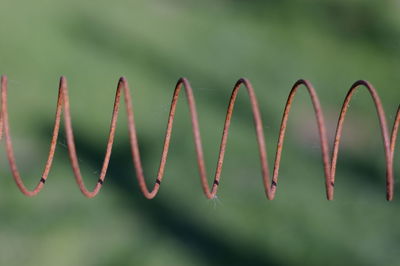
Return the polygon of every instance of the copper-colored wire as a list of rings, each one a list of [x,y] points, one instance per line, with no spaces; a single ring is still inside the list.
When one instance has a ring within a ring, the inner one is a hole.
[[[7,76],[1,76],[1,105],[0,128],[0,140],[4,132],[7,155],[14,180],[22,193],[28,196],[33,196],[40,192],[43,187],[51,168],[53,160],[60,128],[61,114],[63,114],[69,156],[76,181],[82,193],[87,197],[91,198],[97,195],[101,188],[105,179],[113,145],[119,109],[121,93],[123,92],[128,120],[128,125],[132,156],[137,178],[141,191],[146,198],[151,199],[157,195],[163,177],[168,154],[176,108],[180,92],[183,85],[187,97],[191,119],[200,177],[203,190],[207,198],[214,198],[218,192],[232,114],[239,89],[242,85],[246,86],[251,105],[258,144],[263,181],[267,198],[272,200],[275,196],[278,179],[279,169],[287,123],[292,103],[298,88],[303,85],[308,91],[314,108],[320,139],[322,158],[324,169],[327,200],[333,200],[336,167],[340,141],[342,134],[343,125],[349,104],[355,91],[360,87],[365,87],[369,92],[374,102],[380,124],[384,147],[386,163],[386,200],[392,200],[394,183],[393,164],[394,151],[400,122],[400,105],[397,111],[392,132],[390,137],[385,114],[380,98],[373,86],[366,81],[361,80],[354,83],[345,98],[338,121],[333,146],[332,159],[329,153],[329,147],[323,113],[316,91],[310,82],[305,80],[298,80],[291,89],[284,111],[280,128],[272,177],[271,182],[267,158],[266,147],[261,116],[255,92],[250,82],[246,79],[239,79],[234,86],[228,106],[214,179],[211,189],[208,184],[195,101],[192,89],[187,79],[183,78],[179,79],[175,87],[169,114],[162,153],[156,181],[151,190],[148,189],[144,175],[141,161],[134,119],[134,115],[129,87],[125,78],[120,78],[116,92],[109,134],[106,151],[100,175],[97,183],[92,191],[88,190],[85,185],[80,170],[74,141],[66,77],[61,77],[60,81],[54,126],[48,158],[40,181],[33,190],[29,190],[24,184],[17,168],[10,133],[10,128],[8,118],[7,95]]]

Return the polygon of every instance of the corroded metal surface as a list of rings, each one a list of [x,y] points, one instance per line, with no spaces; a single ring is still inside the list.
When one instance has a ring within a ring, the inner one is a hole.
[[[10,133],[10,128],[8,120],[7,91],[7,76],[1,76],[1,98],[0,139],[4,133],[7,155],[14,180],[22,193],[28,196],[33,196],[41,191],[48,177],[53,160],[60,128],[61,117],[63,114],[69,156],[77,184],[84,195],[91,198],[98,194],[104,182],[112,150],[114,139],[120,103],[121,94],[123,92],[128,120],[129,135],[133,162],[140,189],[145,197],[149,199],[153,198],[157,195],[164,175],[164,171],[167,160],[169,147],[176,107],[181,90],[184,86],[189,106],[200,177],[203,190],[207,198],[214,198],[218,192],[232,114],[239,89],[243,85],[247,90],[252,109],[259,152],[264,187],[267,199],[274,199],[278,182],[279,169],[287,123],[292,103],[298,88],[304,85],[310,96],[314,109],[319,133],[324,170],[327,200],[332,200],[334,195],[335,174],[340,141],[344,122],[348,107],[354,92],[360,87],[364,87],[369,91],[378,114],[385,153],[386,165],[386,182],[387,200],[392,200],[394,184],[393,162],[395,146],[400,122],[400,105],[397,111],[392,131],[390,136],[386,118],[380,98],[375,88],[369,82],[361,80],[354,83],[345,98],[338,121],[333,146],[333,151],[331,157],[322,109],[317,94],[311,83],[305,80],[298,80],[291,89],[283,114],[276,151],[272,180],[269,172],[263,126],[256,96],[251,83],[246,79],[241,79],[236,82],[232,92],[227,111],[220,147],[218,160],[213,182],[211,189],[208,183],[195,101],[191,86],[187,79],[181,78],[177,83],[174,91],[168,119],[161,159],[155,183],[149,191],[146,184],[141,161],[134,119],[134,115],[129,87],[125,78],[120,78],[116,92],[107,146],[102,168],[98,181],[93,190],[88,190],[85,185],[80,170],[74,141],[66,77],[61,77],[60,81],[55,120],[48,158],[40,181],[33,190],[29,190],[24,184],[17,168]]]

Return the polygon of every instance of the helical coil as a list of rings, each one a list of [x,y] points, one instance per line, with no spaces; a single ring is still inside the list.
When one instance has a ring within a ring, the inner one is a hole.
[[[234,86],[229,102],[225,120],[214,179],[211,189],[208,183],[196,107],[193,91],[189,82],[186,78],[180,78],[176,84],[171,103],[160,163],[156,180],[151,190],[147,187],[143,171],[135,125],[131,96],[127,80],[121,76],[118,82],[114,103],[106,151],[99,178],[93,190],[88,190],[81,175],[74,139],[66,78],[61,76],[59,87],[55,119],[49,153],[41,179],[33,190],[29,190],[24,184],[17,168],[10,132],[7,101],[7,77],[3,75],[1,81],[0,140],[4,132],[7,156],[13,177],[20,191],[27,196],[34,196],[42,190],[50,172],[57,144],[60,128],[61,116],[63,115],[68,151],[71,164],[76,181],[82,193],[87,197],[92,198],[98,194],[105,180],[113,145],[120,103],[121,93],[123,93],[128,120],[128,126],[132,158],[141,192],[146,198],[151,199],[155,197],[159,191],[165,169],[177,103],[182,87],[185,89],[190,112],[199,172],[202,186],[205,196],[210,199],[215,197],[218,191],[230,125],[235,103],[239,89],[243,85],[247,90],[251,105],[259,151],[262,177],[266,195],[268,199],[274,199],[278,182],[278,176],[287,123],[293,100],[298,89],[302,86],[306,88],[310,96],[315,112],[319,135],[324,169],[326,194],[328,200],[332,200],[334,195],[335,175],[340,142],[345,118],[349,104],[355,91],[361,87],[365,87],[371,95],[378,115],[385,154],[386,164],[386,200],[392,200],[394,191],[394,176],[393,163],[395,147],[400,121],[400,105],[397,111],[390,136],[386,116],[380,98],[376,90],[369,82],[362,80],[355,82],[348,91],[343,103],[337,125],[334,139],[332,155],[330,153],[325,123],[321,105],[313,85],[307,80],[298,80],[293,86],[290,92],[285,106],[280,128],[273,171],[271,179],[268,164],[262,120],[255,92],[249,80],[243,78],[238,80]]]

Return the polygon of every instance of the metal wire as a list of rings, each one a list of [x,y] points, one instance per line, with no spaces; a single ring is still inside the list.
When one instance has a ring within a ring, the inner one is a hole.
[[[88,190],[84,184],[79,165],[74,140],[66,77],[61,77],[60,81],[54,126],[48,158],[40,181],[34,189],[30,190],[24,185],[16,164],[10,132],[8,117],[7,94],[7,77],[3,75],[1,81],[0,140],[4,131],[7,155],[13,177],[20,191],[27,196],[34,196],[42,190],[50,172],[53,160],[60,128],[61,116],[63,114],[69,156],[76,181],[82,193],[87,197],[92,198],[98,194],[104,182],[110,159],[115,133],[120,103],[121,94],[123,91],[128,121],[129,135],[133,162],[141,191],[146,198],[151,199],[157,195],[162,181],[167,160],[175,113],[180,92],[183,86],[188,100],[201,183],[205,196],[210,199],[215,197],[219,186],[230,124],[238,91],[242,85],[246,87],[251,104],[259,150],[260,161],[265,192],[268,199],[274,199],[278,182],[278,178],[280,163],[287,123],[293,99],[299,87],[304,86],[310,95],[315,112],[319,135],[324,169],[326,194],[328,200],[333,200],[336,166],[343,126],[348,107],[354,93],[359,87],[365,87],[371,95],[378,115],[384,147],[386,163],[386,200],[393,200],[394,186],[393,159],[400,121],[400,105],[397,111],[390,137],[385,114],[380,98],[374,87],[366,81],[361,80],[354,83],[348,92],[343,103],[337,125],[333,146],[332,158],[330,154],[329,147],[323,113],[316,91],[310,82],[305,80],[298,80],[293,86],[289,94],[285,107],[280,128],[272,177],[270,178],[262,120],[255,92],[250,82],[246,79],[239,79],[234,86],[228,106],[214,179],[211,189],[208,184],[195,100],[191,86],[188,80],[180,77],[175,87],[169,114],[160,163],[156,180],[151,190],[147,187],[141,162],[130,92],[127,80],[123,77],[119,79],[115,97],[114,105],[106,151],[99,179],[93,190]]]

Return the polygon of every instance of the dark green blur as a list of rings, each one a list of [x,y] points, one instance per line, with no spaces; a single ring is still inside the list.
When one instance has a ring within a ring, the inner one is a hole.
[[[155,180],[173,88],[179,77],[187,77],[192,84],[196,98],[210,184],[213,177],[226,109],[232,87],[239,78],[246,77],[253,83],[262,111],[270,168],[273,162],[279,125],[286,98],[293,83],[301,77],[314,83],[324,109],[331,143],[341,104],[350,85],[358,79],[367,79],[379,90],[391,128],[396,109],[400,102],[400,2],[351,0],[307,1],[130,1],[126,0],[104,1],[28,1],[2,0],[0,4],[0,73],[9,77],[9,106],[11,129],[18,165],[24,180],[31,189],[39,181],[48,151],[54,117],[59,77],[64,74],[68,80],[74,130],[80,162],[87,186],[95,186],[103,159],[116,86],[119,76],[125,76],[130,84],[143,163],[149,186]],[[179,101],[166,171],[159,195],[153,200],[146,200],[139,191],[131,159],[125,111],[121,111],[110,166],[102,192],[94,199],[84,198],[76,185],[67,154],[65,134],[60,135],[53,167],[43,192],[33,198],[22,196],[12,179],[2,143],[0,159],[0,265],[329,265],[400,265],[400,192],[396,182],[394,202],[385,201],[385,172],[383,146],[373,102],[365,89],[357,92],[350,107],[339,157],[334,201],[326,201],[323,170],[314,115],[309,97],[304,89],[299,91],[292,110],[283,155],[276,199],[268,202],[262,184],[257,146],[249,102],[244,89],[240,94],[233,117],[218,198],[207,200],[201,190],[186,99],[182,97]],[[400,175],[398,148],[395,157],[395,174]]]

